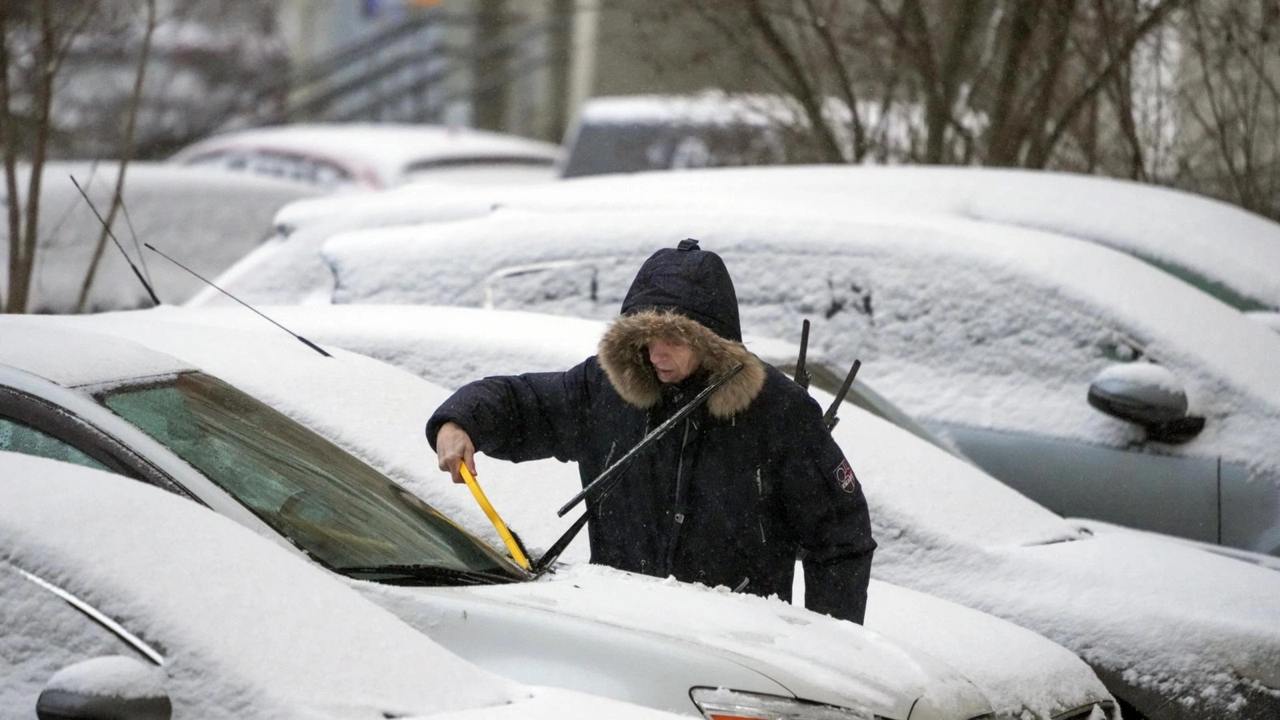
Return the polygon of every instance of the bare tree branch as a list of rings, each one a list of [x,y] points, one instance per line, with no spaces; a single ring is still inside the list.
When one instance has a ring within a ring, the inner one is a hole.
[[[1184,4],[1185,0],[1164,0],[1150,9],[1145,17],[1117,48],[1117,52],[1112,53],[1103,69],[1069,102],[1050,125],[1050,130],[1045,140],[1027,162],[1028,167],[1043,168],[1062,136],[1078,114],[1118,71],[1122,63],[1127,62],[1136,44],[1161,24],[1172,10]]]
[[[843,162],[844,158],[827,122],[823,109],[823,96],[810,82],[808,74],[771,21],[758,0],[748,0],[748,15],[761,33],[766,45],[782,65],[797,91],[794,95],[801,105],[806,115],[823,154],[828,162]]]
[[[859,162],[865,157],[867,150],[866,132],[862,121],[855,88],[847,66],[833,35],[830,22],[825,19],[831,13],[820,14],[812,0],[804,0],[811,25],[821,41],[827,57],[836,73],[839,87],[850,114],[850,127],[853,135],[852,162]]]
[[[11,289],[18,271],[21,252],[19,240],[21,232],[21,216],[18,201],[16,169],[17,139],[13,126],[14,116],[11,104],[9,80],[9,15],[13,6],[7,4],[0,7],[0,149],[3,153],[3,157],[6,197],[8,234],[8,283]],[[13,296],[7,296],[0,290],[0,309],[7,312]]]

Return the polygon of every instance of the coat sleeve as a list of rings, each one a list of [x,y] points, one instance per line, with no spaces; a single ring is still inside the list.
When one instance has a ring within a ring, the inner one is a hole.
[[[588,377],[594,361],[590,359],[567,371],[488,377],[471,383],[459,389],[436,410],[427,423],[426,433],[433,450],[438,429],[448,421],[455,422],[469,434],[477,450],[493,457],[517,462],[552,457],[567,462],[577,460],[581,448],[587,410],[591,401]]]
[[[784,469],[783,502],[787,523],[793,528],[802,551],[805,583],[805,604],[808,609],[861,624],[864,618],[872,557],[876,544],[872,538],[868,508],[861,486],[843,453],[823,424],[817,403],[806,396],[790,408],[794,421],[788,425],[797,442],[788,443],[787,463]]]

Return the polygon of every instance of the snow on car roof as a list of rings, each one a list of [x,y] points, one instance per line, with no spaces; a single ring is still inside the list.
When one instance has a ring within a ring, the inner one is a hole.
[[[701,211],[660,209],[641,211],[584,211],[565,215],[501,210],[485,217],[439,225],[428,224],[339,234],[324,245],[324,253],[338,277],[336,302],[416,302],[427,284],[433,296],[455,294],[460,304],[481,304],[483,288],[471,280],[511,267],[571,258],[579,260],[644,256],[685,236],[702,238],[704,248],[724,254],[753,253],[816,255],[910,253],[935,259],[938,273],[955,272],[956,262],[1029,275],[1063,290],[1064,300],[1123,317],[1188,354],[1280,408],[1280,365],[1258,361],[1280,352],[1280,338],[1205,295],[1127,255],[1046,232],[936,216],[915,218],[891,214],[841,219],[816,218],[799,213],[764,213],[710,209]],[[775,277],[735,277],[737,285],[800,286],[812,281],[802,263],[790,271],[784,263],[772,268]],[[424,273],[422,268],[464,266],[466,273]]]
[[[176,665],[168,680],[176,696],[216,707],[242,707],[244,689],[257,690],[276,712],[359,706],[401,714],[438,712],[505,703],[530,694],[520,686],[482,670],[449,653],[314,566],[187,499],[126,478],[74,465],[0,452],[5,482],[0,484],[0,541],[8,561],[78,596],[157,643]]]
[[[686,123],[699,125],[718,124],[744,124],[766,126],[785,121],[795,122],[804,116],[800,105],[792,98],[780,95],[741,93],[728,94],[718,90],[710,90],[691,95],[671,95],[649,94],[591,97],[584,102],[578,118],[578,124],[621,124],[625,125]]]
[[[173,162],[187,162],[202,154],[230,148],[275,150],[325,157],[351,167],[373,171],[381,182],[395,182],[412,166],[426,163],[478,159],[516,159],[554,162],[559,156],[559,146],[515,136],[467,128],[408,124],[336,123],[284,125],[229,132],[200,141],[183,149],[169,159]]]
[[[957,167],[885,167],[833,165],[756,168],[720,168],[681,173],[657,172],[570,180],[525,197],[533,201],[584,207],[602,204],[621,206],[656,202],[693,204],[713,201],[742,203],[744,194],[766,194],[771,203],[793,203],[831,213],[888,210],[916,213],[936,213],[1050,231],[1125,250],[1165,267],[1195,271],[1245,301],[1280,308],[1280,257],[1280,223],[1221,201],[1169,188],[1120,179],[1065,173],[1010,169]]]
[[[1202,275],[1208,289],[1247,309],[1259,304],[1280,309],[1280,261],[1280,224],[1227,203],[1182,191],[1118,179],[1043,171],[946,167],[873,167],[835,165],[705,169],[596,176],[525,188],[490,188],[470,195],[476,214],[488,205],[562,210],[660,205],[693,208],[724,204],[742,206],[763,199],[769,206],[794,205],[827,215],[885,211],[939,214],[1038,229],[1088,240],[1129,252],[1182,275]],[[300,227],[337,215],[362,219],[372,227],[374,217],[393,217],[403,223],[455,218],[464,196],[437,197],[409,190],[344,205],[302,201],[282,209],[276,220]],[[444,204],[437,216],[436,203]]]
[[[194,369],[191,365],[165,354],[121,338],[89,331],[50,327],[40,317],[6,315],[0,318],[0,364],[12,366],[67,387],[104,383],[133,378],[182,372]]]

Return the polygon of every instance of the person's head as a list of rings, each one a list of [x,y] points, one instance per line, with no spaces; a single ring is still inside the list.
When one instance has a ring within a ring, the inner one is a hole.
[[[645,409],[659,402],[661,385],[679,383],[702,370],[709,376],[718,375],[741,363],[746,369],[718,391],[707,404],[712,413],[731,415],[746,407],[764,384],[763,365],[742,346],[736,292],[723,260],[713,252],[701,250],[696,240],[686,239],[675,248],[661,249],[648,258],[639,270],[623,302],[620,315],[601,340],[598,358],[614,387],[626,402]]]

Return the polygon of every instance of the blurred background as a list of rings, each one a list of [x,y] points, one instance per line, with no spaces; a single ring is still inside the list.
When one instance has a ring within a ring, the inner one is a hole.
[[[1278,0],[521,0],[30,0],[4,4],[0,133],[6,167],[7,236],[22,239],[11,245],[6,310],[30,310],[27,275],[40,242],[39,178],[47,162],[76,159],[114,184],[101,213],[114,222],[128,162],[164,160],[201,139],[239,129],[278,125],[374,123],[482,129],[563,146],[554,166],[559,176],[684,167],[797,163],[942,164],[1043,169],[1094,174],[1187,189],[1274,219],[1280,216],[1280,41]],[[333,169],[296,163],[276,174],[315,177]],[[204,164],[261,162],[204,153]],[[77,309],[93,307],[83,291]]]

